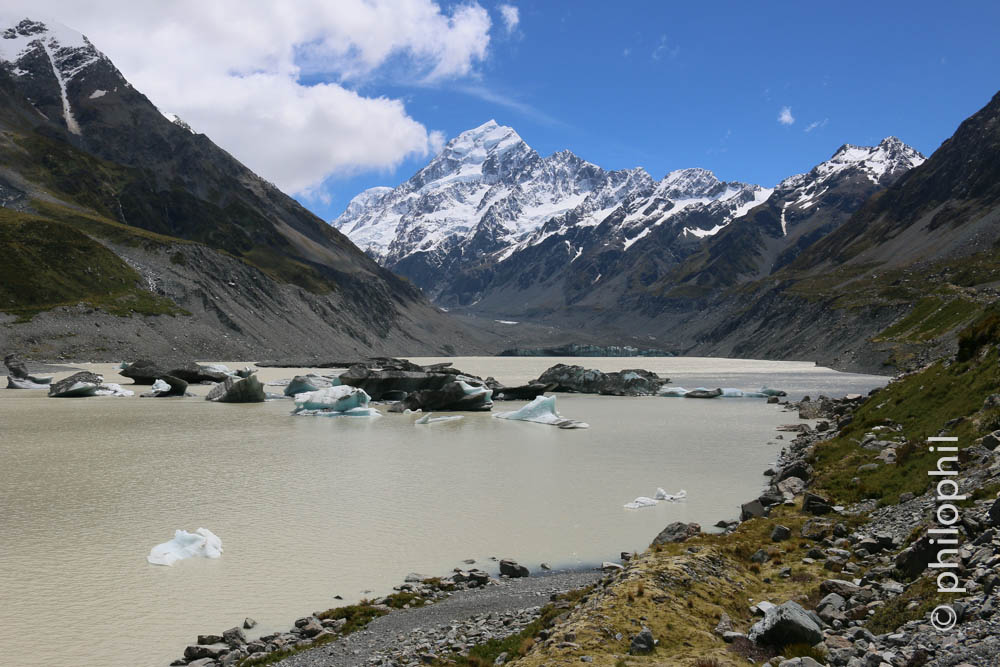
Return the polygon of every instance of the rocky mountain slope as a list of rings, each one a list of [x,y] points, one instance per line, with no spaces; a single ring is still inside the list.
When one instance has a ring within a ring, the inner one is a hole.
[[[920,154],[891,136],[875,147],[842,146],[833,156],[810,171],[787,179],[773,189],[737,182],[722,182],[705,169],[674,170],[657,183],[641,169],[609,173],[564,151],[543,158],[527,146],[513,130],[490,122],[455,138],[427,167],[396,189],[378,188],[360,194],[334,224],[384,265],[412,278],[440,305],[466,312],[574,326],[586,321],[604,328],[612,317],[649,309],[650,296],[682,288],[686,297],[768,276],[790,262],[805,248],[840,225],[872,195],[924,160]]]
[[[790,356],[811,358],[851,368],[914,367],[956,349],[957,331],[997,300],[996,279],[1000,258],[996,247],[1000,238],[1000,190],[997,167],[1000,162],[1000,93],[981,110],[963,122],[956,131],[926,162],[902,175],[896,182],[866,201],[862,207],[836,229],[815,242],[771,276],[703,299],[699,316],[681,313],[664,292],[650,297],[643,320],[651,329],[667,330],[688,342],[692,352],[763,357]]]
[[[911,367],[955,349],[956,331],[996,298],[997,175],[1000,104],[996,97],[927,159],[892,136],[871,147],[845,145],[811,171],[784,180],[772,190],[738,183],[721,183],[705,170],[681,170],[656,183],[638,178],[614,206],[567,208],[519,227],[521,218],[510,212],[491,245],[478,247],[456,222],[461,216],[448,199],[426,200],[423,208],[407,209],[407,225],[435,230],[438,217],[453,215],[450,234],[424,241],[424,250],[408,244],[405,235],[393,234],[394,255],[373,253],[388,264],[407,253],[452,253],[451,263],[425,288],[441,304],[455,311],[519,322],[542,322],[573,330],[599,331],[618,340],[689,354],[809,359],[849,369],[886,370]],[[365,220],[376,227],[399,192],[421,192],[428,175],[360,202],[336,223],[363,246],[354,220]],[[500,154],[464,166],[468,174],[489,159],[500,173],[506,163]],[[451,172],[439,164],[433,175],[446,179]],[[461,140],[476,146],[475,132]],[[406,259],[395,266],[406,274]],[[501,183],[478,172],[476,178]]]
[[[190,353],[241,358],[284,353],[318,353],[338,349],[393,352],[443,352],[445,343],[462,346],[465,335],[412,285],[376,264],[343,236],[181,121],[165,117],[82,35],[62,26],[21,19],[0,25],[0,219],[4,256],[0,294],[0,344],[39,356],[83,354],[122,356],[181,348]]]

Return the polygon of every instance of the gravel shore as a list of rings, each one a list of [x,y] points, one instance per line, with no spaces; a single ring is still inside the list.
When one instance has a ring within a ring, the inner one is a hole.
[[[446,599],[425,607],[394,611],[371,622],[367,628],[337,641],[295,655],[278,663],[287,667],[344,667],[367,664],[402,647],[415,637],[440,634],[445,635],[453,626],[468,622],[475,617],[490,614],[498,615],[516,613],[545,605],[553,593],[560,593],[593,584],[602,576],[599,569],[561,572],[514,579],[501,579],[498,584],[482,588],[458,591]],[[512,633],[520,629],[512,627]]]

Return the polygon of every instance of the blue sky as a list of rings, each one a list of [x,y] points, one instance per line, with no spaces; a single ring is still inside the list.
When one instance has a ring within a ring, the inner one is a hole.
[[[363,80],[344,84],[364,95],[401,99],[412,119],[449,137],[492,118],[513,128],[542,155],[566,148],[605,168],[645,167],[656,179],[673,169],[696,166],[712,169],[720,178],[772,185],[827,158],[843,143],[871,144],[893,134],[929,156],[965,117],[983,106],[1000,87],[1000,3],[738,3],[586,2],[517,3],[520,18],[512,32],[494,28],[486,56],[469,76],[430,85],[406,81],[406,67],[387,64]],[[355,193],[374,185],[398,185],[429,160],[424,156],[406,159],[395,169],[370,170],[325,181],[328,204],[313,198],[299,198],[323,218],[334,218]],[[497,4],[483,4],[498,27],[503,25]],[[301,79],[306,85],[325,79],[322,73]],[[778,122],[785,106],[795,122]]]

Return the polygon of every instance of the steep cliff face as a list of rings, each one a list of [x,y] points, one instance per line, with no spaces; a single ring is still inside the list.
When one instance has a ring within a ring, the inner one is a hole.
[[[43,340],[58,321],[73,331],[80,320],[77,303],[110,326],[148,333],[145,343],[114,336],[103,348],[122,351],[190,345],[205,354],[250,352],[293,345],[300,353],[338,346],[367,350],[440,352],[447,343],[461,343],[462,335],[445,315],[429,304],[417,288],[376,263],[342,235],[178,119],[168,118],[143,96],[85,36],[61,26],[21,18],[0,27],[0,191],[5,255],[20,257],[7,265],[0,306],[7,315],[0,343],[12,346],[42,345],[50,353],[85,352],[92,338],[86,326],[61,343]],[[29,252],[37,237],[44,224],[55,242],[44,252]],[[101,313],[134,314],[133,323],[104,319]],[[199,343],[185,342],[185,332]]]

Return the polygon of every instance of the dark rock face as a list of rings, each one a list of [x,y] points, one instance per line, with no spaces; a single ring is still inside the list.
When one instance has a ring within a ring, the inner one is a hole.
[[[515,561],[505,559],[500,561],[499,566],[500,575],[505,575],[512,578],[528,577],[530,573],[527,567],[519,564]]]
[[[630,653],[637,655],[642,655],[650,653],[655,649],[656,642],[651,632],[648,628],[643,628],[638,634],[634,636],[630,644]]]
[[[239,379],[228,377],[222,382],[214,386],[207,396],[205,400],[224,403],[257,403],[266,401],[266,395],[262,384],[256,376],[251,375],[250,377]]]
[[[740,521],[746,521],[755,518],[766,516],[768,512],[766,507],[758,500],[754,500],[741,506]]]
[[[53,384],[49,387],[49,397],[82,397],[93,396],[100,387],[103,382],[103,376],[84,371],[72,375],[60,381]]]
[[[673,522],[664,528],[654,539],[652,543],[655,545],[660,544],[682,542],[701,533],[701,528],[699,524],[695,523]]]
[[[395,403],[389,408],[389,412],[402,412],[406,409],[428,411],[490,411],[493,405],[490,390],[473,393],[467,393],[462,381],[450,381],[440,389],[429,389],[413,392],[404,399]]]
[[[794,602],[789,601],[779,606],[768,610],[764,618],[753,626],[748,635],[750,640],[765,646],[783,647],[790,644],[803,643],[814,645],[822,641],[823,635],[820,627],[808,613],[801,606]]]
[[[832,506],[828,500],[816,494],[810,493],[806,493],[803,499],[802,511],[816,515],[826,514],[832,511]]]
[[[994,502],[989,511],[988,514],[989,521],[991,526],[996,527],[1000,527],[1000,499]]]
[[[655,395],[668,380],[660,378],[656,373],[639,369],[628,369],[613,373],[604,373],[595,369],[587,369],[577,365],[556,364],[545,371],[533,384],[549,385],[555,387],[550,391],[584,393],[623,396]]]

